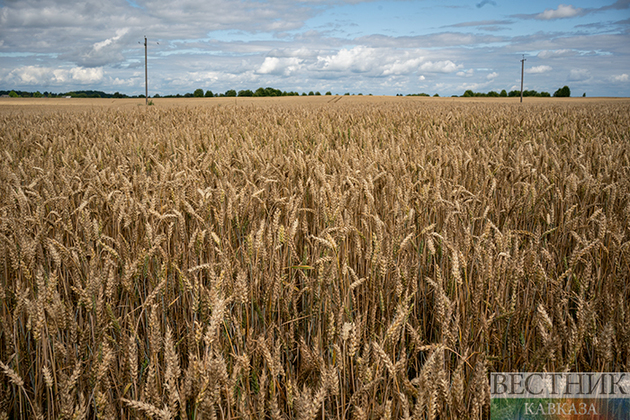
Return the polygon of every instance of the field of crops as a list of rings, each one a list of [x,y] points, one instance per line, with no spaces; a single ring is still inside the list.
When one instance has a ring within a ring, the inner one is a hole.
[[[0,102],[0,418],[308,419],[487,418],[489,410],[489,371],[593,371],[626,372],[630,370],[630,100],[493,100],[323,97],[280,100],[159,102],[147,108],[136,103],[92,100],[85,106],[51,107],[48,102]]]

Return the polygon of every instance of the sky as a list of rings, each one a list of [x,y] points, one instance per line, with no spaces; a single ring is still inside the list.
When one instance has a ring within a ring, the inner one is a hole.
[[[149,95],[185,94],[199,88],[216,93],[269,86],[286,91],[386,95],[425,93],[443,96],[461,95],[467,90],[478,92],[520,90],[521,60],[525,58],[524,89],[551,92],[568,85],[573,95],[630,97],[630,0],[576,1],[567,4],[544,0],[400,0],[204,0],[0,0],[0,90],[48,91],[57,93],[75,90],[95,90],[132,95],[144,94],[144,36],[148,39]]]

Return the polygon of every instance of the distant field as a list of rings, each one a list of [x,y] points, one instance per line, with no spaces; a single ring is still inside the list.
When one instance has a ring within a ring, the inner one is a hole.
[[[630,371],[630,100],[597,98],[516,98],[323,97],[154,99],[155,106],[145,107],[143,99],[0,99],[0,418],[299,418],[408,418],[427,419],[488,418],[490,371]]]
[[[269,106],[294,104],[304,106],[319,106],[327,104],[354,104],[363,103],[372,104],[395,103],[421,103],[426,104],[445,103],[476,103],[515,104],[519,103],[520,98],[476,98],[422,97],[368,96],[329,96],[325,96],[249,98],[245,97],[229,98],[162,98],[150,99],[155,104],[151,107],[158,108],[177,106],[194,107],[243,105],[252,105]],[[23,112],[45,112],[62,110],[83,112],[89,109],[113,108],[130,109],[145,106],[145,99],[89,99],[73,98],[69,99],[57,98],[0,98],[0,113]],[[546,104],[585,104],[600,103],[621,104],[630,102],[629,98],[533,98],[524,98],[523,106]]]

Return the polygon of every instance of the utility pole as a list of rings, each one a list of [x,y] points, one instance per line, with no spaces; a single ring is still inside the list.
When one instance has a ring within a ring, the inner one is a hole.
[[[520,101],[522,104],[523,98],[523,85],[524,67],[524,63],[526,60],[524,57],[524,53],[521,61],[522,65],[521,78],[521,88]]]
[[[147,48],[148,44],[146,34],[144,37],[145,58],[145,102],[148,107],[148,100],[149,102],[148,93],[148,62],[147,57],[148,59]],[[141,41],[137,43],[141,44]],[[159,41],[157,44],[159,45]]]
[[[148,107],[148,75],[147,54],[147,38],[145,35],[144,39],[145,57],[145,103]],[[522,100],[522,93],[521,95],[521,102]]]

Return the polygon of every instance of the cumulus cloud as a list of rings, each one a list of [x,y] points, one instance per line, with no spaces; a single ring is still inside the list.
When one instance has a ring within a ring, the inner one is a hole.
[[[7,80],[25,84],[37,84],[44,80],[50,80],[53,75],[51,69],[33,66],[26,66],[19,68],[15,69],[8,74]]]
[[[350,49],[343,48],[332,54],[324,55],[319,55],[313,64],[305,63],[304,66],[307,71],[320,71],[321,77],[330,78],[333,73],[338,77],[355,77],[359,74],[369,77],[395,77],[416,74],[423,78],[428,73],[453,73],[464,66],[461,64],[457,64],[450,60],[428,60],[422,50],[403,50],[395,48],[374,48],[363,46],[357,46]]]
[[[260,74],[265,74],[289,76],[296,71],[300,69],[302,60],[296,57],[287,57],[283,58],[277,57],[266,57],[262,64],[256,72]]]
[[[463,67],[460,63],[459,66],[450,60],[446,60],[444,61],[439,61],[435,62],[429,61],[424,63],[420,66],[420,70],[427,72],[436,73],[451,73]]]
[[[348,71],[360,73],[368,72],[378,66],[379,62],[379,55],[376,49],[360,46],[349,49],[341,49],[336,54],[325,56],[320,56],[317,58],[320,68],[327,71]]]
[[[60,85],[65,83],[84,84],[99,82],[103,80],[104,75],[103,68],[88,68],[76,67],[68,69],[59,69],[35,66],[24,66],[12,70],[4,79],[5,82],[20,85]]]
[[[456,73],[457,76],[464,77],[472,77],[474,74],[474,70],[472,69],[470,69],[466,71],[461,71]]]
[[[418,69],[424,58],[419,58],[403,60],[397,60],[390,65],[388,65],[382,74],[385,75],[397,75],[408,74],[413,72]]]
[[[547,65],[541,65],[533,67],[532,67],[525,70],[525,73],[532,74],[539,74],[548,72],[553,70],[553,68]]]
[[[492,80],[496,78],[498,75],[498,73],[497,72],[493,72],[489,74],[485,77],[489,80]]]
[[[629,79],[629,75],[625,73],[620,75],[615,75],[610,78],[611,81],[616,82],[627,82]]]
[[[568,80],[573,81],[582,81],[586,80],[590,78],[590,72],[586,69],[572,69],[569,74]]]
[[[583,8],[575,8],[571,5],[560,4],[557,9],[547,9],[543,12],[536,15],[535,18],[539,20],[550,20],[568,18],[579,16],[583,14]]]
[[[76,67],[69,70],[71,79],[76,82],[84,84],[88,83],[97,82],[103,79],[103,68],[86,68]]]
[[[113,86],[115,86],[130,87],[135,85],[135,81],[132,79],[121,79],[117,77],[111,80]]]

